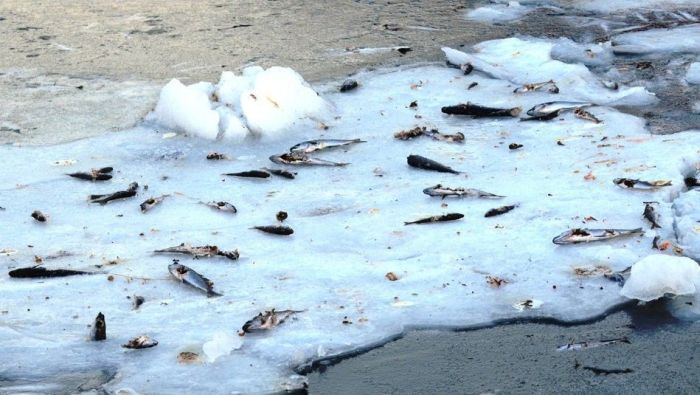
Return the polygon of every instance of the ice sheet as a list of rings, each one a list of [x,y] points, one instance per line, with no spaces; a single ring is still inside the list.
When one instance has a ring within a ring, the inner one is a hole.
[[[0,180],[0,217],[4,225],[0,247],[17,249],[16,255],[0,256],[0,348],[3,352],[0,377],[54,377],[57,366],[66,371],[118,371],[106,389],[132,388],[139,393],[267,392],[303,386],[304,378],[294,374],[291,369],[314,358],[338,354],[387,340],[410,327],[462,327],[518,317],[551,317],[567,321],[590,318],[625,300],[617,285],[599,276],[575,276],[574,268],[601,265],[620,271],[651,253],[653,235],[679,241],[685,249],[697,251],[699,240],[689,227],[673,228],[684,217],[674,200],[684,192],[682,169],[688,160],[697,162],[700,136],[696,131],[664,136],[648,135],[643,120],[606,107],[589,108],[604,123],[596,124],[565,114],[550,122],[520,122],[515,118],[478,120],[441,114],[440,107],[467,101],[494,106],[527,108],[544,101],[580,99],[578,90],[563,89],[559,96],[546,93],[513,94],[513,82],[436,66],[358,75],[362,87],[349,93],[336,93],[337,80],[320,91],[339,111],[327,130],[297,126],[275,140],[252,140],[231,144],[181,136],[163,140],[162,133],[145,127],[63,145],[37,148],[0,147],[4,164]],[[340,168],[297,168],[298,178],[257,180],[226,177],[220,174],[274,166],[267,156],[281,153],[302,140],[321,138],[361,138],[368,143],[316,155],[325,159],[352,163]],[[182,263],[210,278],[224,296],[213,299],[170,278],[167,267],[173,257],[151,254],[153,250],[186,242],[240,250],[241,260],[180,258]],[[574,227],[609,228],[646,228],[646,235],[592,244],[557,246],[550,241],[557,234]],[[230,340],[247,320],[269,308],[305,310],[267,333],[245,335],[240,345]],[[34,264],[36,255],[44,257],[44,267],[95,270],[94,275],[42,280],[10,279],[7,270]],[[477,188],[508,197],[501,200],[444,199],[428,197],[421,190],[436,184]],[[393,132],[422,125],[467,136],[463,145],[423,139],[395,141]],[[134,180],[142,186],[136,198],[102,206],[87,204],[86,195],[121,190]],[[423,171],[407,167],[406,155],[420,154],[466,172],[466,176]],[[617,177],[672,180],[673,186],[650,192],[626,190],[611,183]],[[286,210],[295,235],[286,238],[253,231],[252,226],[273,224],[277,211]],[[115,167],[115,178],[102,184],[68,178],[64,173],[106,166]],[[459,222],[406,226],[402,222],[449,212],[465,214]],[[651,232],[642,215],[644,201],[658,201],[662,228]],[[107,341],[89,342],[89,328],[98,312],[106,314]],[[142,350],[126,350],[119,346],[141,333],[157,339],[158,347]],[[199,202],[227,199],[239,209],[237,214],[217,212]],[[168,194],[163,203],[144,215],[137,205],[147,197]],[[503,216],[484,218],[490,208],[516,203],[520,206]],[[199,352],[201,363],[178,363],[179,352]],[[508,58],[525,60],[518,70],[539,64],[509,49]],[[29,214],[38,208],[51,217],[46,224],[36,223]],[[211,150],[227,154],[232,160],[209,161],[204,158]],[[488,275],[508,281],[497,289],[487,283]],[[130,298],[143,295],[145,303],[135,311]],[[522,308],[526,300],[542,301],[537,309]],[[204,355],[204,344],[226,349]],[[61,249],[74,255],[48,260]],[[69,158],[77,162],[63,167],[52,164]],[[508,150],[510,142],[525,146],[517,151]],[[388,281],[386,273],[393,272],[399,280]],[[578,68],[566,68],[579,78]]]

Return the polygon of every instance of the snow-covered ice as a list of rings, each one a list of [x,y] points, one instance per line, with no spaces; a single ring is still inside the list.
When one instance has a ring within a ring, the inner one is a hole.
[[[0,376],[10,383],[30,383],[66,372],[101,372],[110,391],[130,388],[139,393],[267,392],[302,387],[305,380],[292,369],[313,359],[331,356],[377,344],[415,327],[468,327],[505,319],[536,317],[575,320],[591,318],[627,300],[618,285],[597,274],[586,276],[577,268],[598,266],[618,272],[651,254],[654,236],[676,241],[683,250],[697,253],[700,245],[697,224],[683,222],[697,213],[697,191],[684,187],[684,170],[700,161],[700,134],[694,131],[661,136],[648,134],[643,120],[602,105],[626,98],[654,97],[641,87],[609,92],[585,67],[551,59],[552,41],[511,39],[482,43],[477,54],[446,51],[451,62],[473,61],[479,70],[465,77],[459,70],[433,65],[357,75],[362,87],[348,93],[337,93],[337,82],[316,88],[320,96],[293,74],[279,71],[291,82],[308,89],[305,100],[315,106],[301,106],[262,77],[270,70],[253,72],[254,84],[237,90],[221,88],[235,77],[225,74],[217,86],[200,84],[190,88],[171,81],[173,108],[155,110],[179,128],[215,124],[202,135],[219,134],[220,118],[245,114],[250,129],[275,130],[260,110],[268,98],[305,116],[315,116],[332,103],[338,114],[326,122],[328,129],[294,121],[273,138],[248,138],[236,144],[180,135],[163,140],[164,130],[144,127],[48,148],[0,147],[6,171],[0,171],[0,217],[8,228],[2,235],[0,248],[17,252],[0,258],[2,271],[33,265],[38,255],[45,267],[90,270],[94,275],[27,281],[0,275],[0,345],[5,363],[0,364]],[[257,180],[228,178],[220,174],[276,166],[267,157],[284,152],[300,141],[319,138],[361,138],[368,143],[313,155],[324,159],[352,163],[345,167],[294,168],[298,178]],[[566,113],[549,122],[521,122],[517,119],[475,119],[441,114],[440,107],[468,101],[484,105],[528,108],[546,101],[583,99],[602,104],[587,109],[604,122],[595,124]],[[240,250],[240,260],[179,258],[181,262],[212,280],[223,296],[211,298],[170,278],[167,267],[173,257],[153,254],[153,250],[185,243]],[[577,228],[645,228],[646,234],[591,244],[556,246],[551,239],[566,229]],[[244,322],[271,308],[303,310],[276,328],[235,339]],[[476,188],[507,197],[499,200],[439,199],[422,194],[423,189],[437,184]],[[392,134],[418,125],[467,136],[463,145],[422,138],[398,142]],[[86,195],[122,190],[133,180],[142,185],[136,198],[101,206],[87,204]],[[458,175],[428,172],[407,167],[406,156],[420,154],[467,173]],[[256,232],[252,226],[273,224],[277,211],[286,210],[295,233],[287,238]],[[115,167],[115,178],[102,184],[70,179],[64,173],[106,166]],[[673,181],[671,186],[651,191],[624,190],[611,182],[618,177]],[[518,85],[554,78],[562,93],[512,93]],[[464,213],[463,220],[439,224],[404,226],[402,222],[450,212]],[[650,230],[642,215],[645,201],[658,201],[661,229]],[[98,311],[106,315],[107,341],[89,341],[90,327]],[[142,333],[159,341],[157,348],[125,350],[120,345]],[[214,211],[201,202],[229,200],[239,209],[236,214]],[[141,200],[170,194],[159,206],[144,214],[138,209]],[[484,218],[486,210],[516,202],[520,206],[503,216]],[[181,351],[200,353],[201,363],[184,364],[177,361]],[[29,214],[38,208],[51,217],[47,224],[36,223]],[[229,107],[231,112],[214,109],[208,91]],[[231,160],[207,161],[210,151],[225,153]],[[138,310],[131,307],[134,294],[146,298]],[[189,117],[200,109],[206,116],[198,123]],[[496,288],[489,276],[507,281]],[[507,149],[510,142],[524,145],[518,150]],[[394,272],[399,280],[388,281],[386,273]],[[250,91],[257,100],[246,103]]]
[[[620,293],[627,298],[643,301],[651,301],[669,295],[679,296],[695,294],[700,286],[700,268],[697,262],[689,258],[657,254],[648,256],[632,265],[630,277],[625,283]]]
[[[690,84],[700,84],[700,62],[694,62],[689,65],[685,78],[685,80]]]

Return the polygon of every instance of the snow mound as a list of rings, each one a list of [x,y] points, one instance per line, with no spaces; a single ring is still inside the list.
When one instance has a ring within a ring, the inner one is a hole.
[[[621,295],[631,299],[637,299],[641,301],[651,301],[662,297],[667,294],[678,295],[690,295],[695,293],[700,284],[700,268],[696,262],[686,257],[677,257],[666,255],[657,254],[648,256],[632,265],[630,277],[620,292]]]
[[[470,11],[466,14],[467,19],[477,21],[490,23],[505,22],[517,19],[529,13],[533,8],[524,6],[516,1],[509,1],[511,2],[500,4],[494,4],[487,6],[477,8]]]
[[[173,79],[161,89],[160,97],[155,110],[147,117],[166,127],[185,132],[208,139],[215,139],[219,132],[219,114],[213,110],[208,94],[203,91],[202,86],[197,84],[185,87],[178,79]]]

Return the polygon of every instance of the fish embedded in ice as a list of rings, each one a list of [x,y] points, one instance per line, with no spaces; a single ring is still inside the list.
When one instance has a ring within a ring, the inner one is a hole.
[[[645,206],[643,213],[643,217],[648,220],[651,224],[651,229],[658,228],[662,227],[658,224],[659,216],[654,207],[655,202],[644,202]]]
[[[356,89],[359,85],[359,84],[356,80],[352,79],[346,79],[341,85],[339,89],[340,92],[347,92]]]
[[[158,345],[158,341],[145,335],[142,335],[137,337],[130,340],[125,344],[121,347],[132,349],[141,349],[154,347]]]
[[[47,216],[40,211],[38,210],[36,210],[32,212],[31,217],[37,221],[38,222],[44,223],[47,222]]]
[[[106,340],[106,323],[104,315],[100,311],[95,319],[94,323],[94,327],[92,333],[92,340],[99,341]]]
[[[462,172],[457,171],[447,166],[441,164],[435,161],[419,155],[409,155],[407,158],[407,162],[409,166],[416,168],[444,173],[462,174]]]
[[[335,139],[319,139],[315,140],[305,141],[295,145],[290,148],[290,152],[298,152],[307,153],[339,147],[341,147],[353,144],[362,143],[367,142],[360,139],[351,139],[347,140]]]
[[[138,183],[134,182],[129,185],[127,189],[123,191],[118,191],[110,194],[94,195],[90,195],[88,199],[90,203],[98,203],[104,205],[111,201],[133,197],[137,194],[138,187]]]
[[[524,93],[529,92],[546,89],[550,93],[557,94],[559,93],[559,89],[553,80],[548,81],[539,83],[534,83],[526,84],[514,90],[513,93]]]
[[[221,211],[233,213],[237,213],[237,211],[236,207],[232,204],[228,202],[222,201],[213,201],[208,203],[200,202],[200,203],[204,204],[216,210]]]
[[[143,214],[149,211],[162,202],[168,195],[163,195],[159,197],[152,197],[146,200],[140,204],[140,208]]]
[[[294,165],[317,166],[345,166],[350,163],[343,163],[328,161],[310,157],[307,155],[300,152],[291,152],[286,154],[273,155],[268,158],[273,162],[279,164]]]
[[[482,106],[467,102],[469,103],[442,107],[441,111],[446,114],[453,115],[465,115],[475,117],[516,117],[521,113],[522,109],[521,107],[516,107],[507,109]]]
[[[213,289],[214,283],[197,272],[184,265],[178,263],[178,260],[173,260],[174,263],[169,265],[168,267],[170,274],[181,282],[189,285],[202,291],[206,292],[208,297],[224,296]]]
[[[28,267],[16,269],[9,271],[8,275],[13,278],[50,278],[71,276],[80,275],[93,274],[89,272],[67,269],[50,269],[40,266],[35,266],[33,267]]]
[[[256,226],[251,229],[261,230],[260,231],[267,233],[286,236],[291,235],[295,232],[291,227],[285,226]]]
[[[280,222],[282,222],[288,218],[288,216],[287,212],[283,211],[279,211],[276,215],[276,219]]]
[[[557,110],[547,114],[529,117],[524,118],[520,118],[520,121],[546,121],[551,120],[557,117],[558,116],[560,111]]]
[[[638,179],[620,178],[614,178],[613,183],[622,188],[630,189],[643,190],[654,190],[662,187],[671,186],[673,181],[667,180],[641,181]]]
[[[109,173],[112,173],[113,169],[112,167],[106,167],[98,169],[93,169],[89,172],[78,172],[66,174],[74,178],[91,181],[103,181],[110,180],[113,176]]]
[[[580,351],[593,348],[610,345],[623,343],[630,344],[630,341],[625,337],[621,338],[588,342],[568,343],[557,348],[557,351]]]
[[[214,152],[210,152],[206,157],[207,160],[227,160],[229,159],[227,155],[220,153]]]
[[[246,322],[242,327],[243,333],[250,333],[264,331],[271,329],[281,324],[286,320],[295,314],[303,312],[303,310],[299,311],[291,310],[276,311],[275,309],[261,313],[259,313],[256,317]]]
[[[477,198],[496,199],[505,197],[476,189],[470,188],[455,188],[445,187],[440,184],[438,184],[432,187],[423,189],[423,193],[434,197],[440,197],[443,199],[450,196],[461,197],[470,197]]]
[[[527,111],[527,115],[535,117],[539,117],[549,115],[555,112],[559,112],[569,110],[573,110],[577,108],[591,106],[593,105],[593,103],[587,102],[563,101],[553,101],[555,102],[550,102],[539,104],[533,107]]]
[[[507,147],[511,150],[516,150],[521,148],[524,146],[521,144],[516,143],[512,143]]]
[[[404,225],[419,224],[425,224],[429,223],[442,222],[458,220],[464,217],[464,215],[460,213],[450,213],[446,214],[437,216],[433,216],[413,221],[408,222],[404,222]]]
[[[195,258],[205,257],[222,256],[232,260],[235,260],[239,258],[238,250],[228,251],[221,250],[216,246],[210,245],[194,247],[185,243],[183,243],[178,246],[171,247],[153,251],[156,253],[170,253],[191,255]]]
[[[224,175],[229,176],[233,176],[247,178],[269,178],[271,174],[266,171],[258,170],[250,170],[252,171],[248,171],[233,173],[224,173]]]
[[[518,206],[516,205],[507,205],[502,207],[494,208],[489,210],[485,213],[484,217],[489,217],[501,215],[506,213],[512,210]]]
[[[621,237],[644,233],[642,228],[630,229],[590,229],[576,228],[564,232],[553,239],[553,243],[561,245],[583,243],[606,240]]]

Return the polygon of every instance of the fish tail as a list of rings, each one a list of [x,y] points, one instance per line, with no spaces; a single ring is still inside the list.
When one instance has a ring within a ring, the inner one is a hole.
[[[651,228],[653,229],[657,228],[661,228],[662,227],[655,222],[653,222]]]
[[[359,138],[355,139],[352,141],[355,143],[364,143],[368,142]]]
[[[223,296],[223,294],[216,292],[212,290],[208,290],[207,293],[207,297],[218,297]]]

